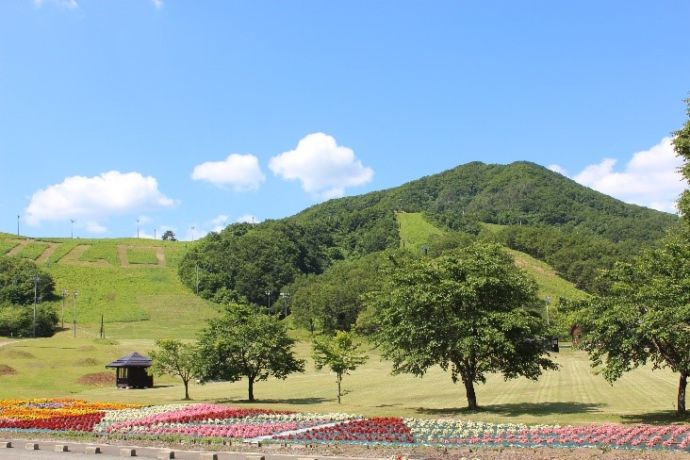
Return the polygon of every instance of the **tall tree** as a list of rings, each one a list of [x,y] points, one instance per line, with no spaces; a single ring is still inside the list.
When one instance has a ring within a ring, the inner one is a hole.
[[[584,302],[578,314],[578,322],[584,330],[583,347],[589,353],[593,366],[602,366],[603,376],[609,381],[615,381],[627,371],[650,362],[654,368],[667,367],[679,374],[679,380],[676,409],[680,416],[686,413],[685,398],[687,380],[690,375],[690,264],[690,247],[683,238],[667,241],[663,247],[648,252],[631,263],[619,263],[606,275],[612,286],[607,294]]]
[[[344,376],[366,362],[369,357],[360,351],[361,345],[356,342],[353,334],[345,331],[337,331],[334,336],[323,336],[315,339],[312,346],[313,350],[313,358],[317,369],[321,369],[327,367],[336,374],[337,390],[337,400],[339,405],[341,403],[342,391],[342,381]]]
[[[393,361],[393,373],[410,373],[422,377],[431,366],[438,365],[445,370],[450,369],[453,382],[462,381],[465,387],[469,410],[478,410],[474,383],[485,382],[487,373],[501,372],[506,379],[522,376],[536,380],[543,370],[558,368],[548,357],[546,351],[547,329],[539,313],[536,283],[512,263],[513,259],[496,244],[476,244],[431,260],[416,260],[403,265],[393,273],[390,286],[371,297],[379,326],[376,341],[385,356]]]
[[[190,400],[188,388],[189,381],[196,376],[198,365],[196,349],[194,345],[183,344],[180,340],[166,339],[156,340],[156,349],[150,352],[150,356],[152,360],[152,372],[157,375],[168,375],[180,377],[184,386],[185,400]]]
[[[673,143],[676,154],[682,158],[683,164],[681,171],[686,181],[690,182],[690,98],[685,100],[687,107],[687,111],[688,119],[682,128],[673,133]],[[678,207],[686,223],[690,225],[690,190],[685,190],[678,201]]]
[[[685,190],[677,203],[685,222],[676,234],[667,236],[662,247],[648,251],[629,263],[619,263],[605,275],[609,288],[606,293],[583,304],[578,313],[578,320],[585,332],[582,345],[588,352],[593,365],[603,367],[603,376],[610,381],[614,381],[627,371],[650,362],[654,368],[667,367],[679,375],[676,406],[677,415],[686,414],[686,395],[687,381],[690,371],[690,191]],[[690,119],[674,135],[673,144],[676,152],[684,161],[681,171],[686,180],[690,181]],[[690,117],[690,99],[688,99],[688,116]]]
[[[272,377],[283,379],[293,372],[304,372],[304,361],[296,358],[293,349],[295,341],[289,337],[284,323],[280,322],[277,316],[266,315],[247,305],[233,304],[226,307],[221,317],[211,320],[209,326],[201,332],[199,343],[200,375],[204,380],[217,380],[237,381],[244,377],[248,379],[248,401],[254,401],[254,383]]]

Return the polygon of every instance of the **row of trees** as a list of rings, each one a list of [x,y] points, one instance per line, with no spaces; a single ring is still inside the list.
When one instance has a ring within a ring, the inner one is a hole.
[[[246,378],[248,386],[248,401],[255,401],[254,384],[271,378],[285,379],[290,374],[304,371],[305,362],[294,355],[295,340],[289,337],[286,326],[277,316],[264,313],[248,305],[233,304],[226,306],[220,318],[211,320],[208,327],[201,332],[198,341],[192,344],[185,344],[178,340],[167,339],[156,341],[156,349],[150,354],[153,361],[152,371],[158,375],[165,374],[179,377],[184,385],[185,399],[189,399],[189,383],[193,378],[202,381],[236,381]],[[340,404],[342,393],[342,377],[366,361],[366,356],[360,352],[360,345],[350,333],[340,331],[335,336],[322,336],[313,341],[313,356],[317,369],[328,367],[336,374],[337,398]]]
[[[434,364],[451,370],[452,381],[463,381],[470,410],[478,407],[474,385],[485,380],[487,373],[500,372],[508,379],[523,376],[536,380],[543,370],[556,369],[556,364],[548,358],[546,349],[550,333],[541,315],[542,303],[538,298],[536,283],[515,266],[510,256],[497,244],[476,243],[434,259],[407,257],[392,258],[385,269],[389,274],[365,299],[366,308],[372,311],[373,338],[383,355],[393,362],[394,373],[410,373],[422,377]],[[293,351],[294,341],[287,334],[285,323],[248,305],[236,304],[226,307],[222,316],[211,321],[195,345],[184,346],[177,341],[160,341],[152,355],[155,372],[177,375],[183,380],[187,399],[190,379],[234,381],[247,378],[249,401],[255,400],[254,384],[270,377],[281,378],[304,370],[304,362],[296,358]],[[317,368],[329,367],[336,376],[338,402],[342,398],[342,377],[365,362],[367,357],[349,332],[336,329],[313,340],[313,357]]]

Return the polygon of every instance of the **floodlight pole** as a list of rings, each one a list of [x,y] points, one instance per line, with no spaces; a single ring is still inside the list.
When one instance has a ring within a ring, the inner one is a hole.
[[[76,329],[77,319],[76,321],[77,305],[77,299],[79,295],[79,291],[75,290],[73,294],[74,294],[74,299],[73,320],[73,337],[76,338],[77,333]]]
[[[40,281],[40,277],[36,275],[36,276],[33,277],[34,285],[34,296],[33,317],[33,335],[32,335],[35,339],[36,335],[36,321],[37,299],[37,290],[38,282]]]
[[[69,293],[69,291],[65,289],[63,289],[62,294],[62,305],[61,324],[61,329],[64,329],[64,317],[65,303],[65,299],[66,297]]]

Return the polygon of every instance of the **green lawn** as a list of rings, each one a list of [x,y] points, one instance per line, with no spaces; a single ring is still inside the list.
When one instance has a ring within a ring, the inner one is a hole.
[[[592,373],[586,355],[582,352],[565,349],[555,357],[561,365],[560,371],[547,372],[537,383],[523,378],[505,382],[499,375],[491,375],[486,384],[477,385],[478,401],[483,410],[475,414],[468,414],[463,409],[466,403],[463,385],[452,383],[449,374],[435,368],[422,379],[406,375],[392,376],[390,363],[381,361],[373,350],[369,362],[344,378],[345,395],[341,406],[335,402],[335,376],[327,371],[316,371],[310,357],[309,342],[301,341],[298,346],[298,355],[307,360],[306,373],[291,376],[286,380],[271,380],[256,384],[255,391],[258,401],[253,406],[302,411],[330,412],[334,411],[374,415],[395,415],[421,417],[457,416],[484,421],[571,424],[594,422],[630,422],[666,420],[674,407],[677,377],[669,371],[652,371],[648,368],[640,369],[626,375],[612,386],[601,377]],[[118,390],[112,385],[97,387],[80,384],[78,380],[86,374],[104,372],[105,364],[131,351],[148,352],[154,343],[149,339],[120,339],[114,344],[81,337],[74,339],[68,331],[50,339],[23,340],[0,347],[0,361],[16,369],[17,375],[0,376],[0,399],[24,397],[54,397],[65,396],[94,400],[157,403],[179,402],[183,394],[183,387],[175,378],[156,378],[157,387],[153,389],[124,391]],[[219,402],[246,405],[246,380],[234,383],[191,384],[191,397],[196,401]]]

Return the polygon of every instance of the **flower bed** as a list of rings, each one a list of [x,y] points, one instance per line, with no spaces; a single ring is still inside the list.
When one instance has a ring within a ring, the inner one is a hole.
[[[226,438],[234,440],[310,444],[338,444],[458,447],[462,446],[563,447],[590,447],[690,451],[690,425],[621,425],[613,424],[574,426],[509,424],[497,424],[448,419],[440,420],[423,420],[395,417],[377,417],[367,418],[345,414],[316,414],[233,407],[215,404],[179,404],[141,407],[135,405],[100,403],[63,399],[0,401],[0,431],[88,432],[104,436],[113,435],[129,437],[164,438],[172,436],[203,438]]]

